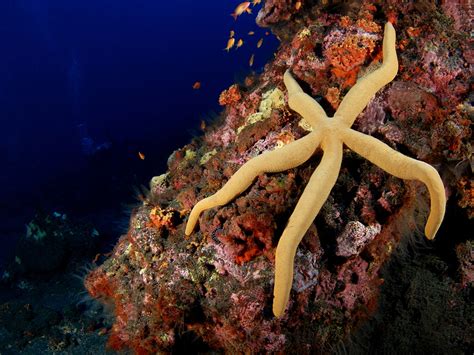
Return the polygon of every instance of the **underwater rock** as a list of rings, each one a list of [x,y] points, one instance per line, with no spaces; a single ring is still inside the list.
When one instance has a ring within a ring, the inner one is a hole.
[[[94,249],[97,247],[99,234],[97,230],[90,225],[71,220],[66,214],[55,212],[50,214],[38,213],[25,227],[25,234],[20,237],[16,249],[14,262],[10,265],[9,269],[11,273],[32,274],[50,272],[59,268],[65,265],[73,259],[77,260],[85,256],[90,256]]]
[[[366,226],[356,220],[355,222],[349,222],[341,235],[337,237],[337,246],[336,255],[346,257],[350,257],[359,254],[372,239],[381,231],[381,227],[379,224],[368,226]]]
[[[472,287],[474,284],[474,243],[472,240],[465,243],[459,244],[456,248],[456,255],[458,259],[460,276],[461,276],[461,287]]]
[[[400,68],[396,79],[380,91],[355,123],[355,128],[371,134],[400,151],[435,166],[441,172],[448,195],[454,200],[466,195],[465,186],[458,183],[470,174],[468,162],[472,159],[468,92],[473,63],[463,42],[467,36],[460,22],[462,10],[453,6],[435,7],[427,2],[381,2],[369,4],[358,2],[305,2],[296,14],[294,0],[266,0],[258,22],[270,27],[282,41],[274,59],[244,87],[233,85],[222,93],[220,101],[225,107],[220,120],[206,128],[204,135],[176,152],[169,158],[166,178],[154,180],[151,193],[131,215],[128,232],[120,238],[109,259],[86,277],[85,285],[92,297],[113,306],[115,321],[109,336],[109,345],[114,349],[130,348],[142,354],[177,350],[190,343],[196,351],[223,350],[229,353],[268,352],[325,353],[354,333],[376,311],[383,282],[380,272],[403,238],[422,238],[418,230],[425,222],[423,211],[429,198],[422,184],[394,178],[350,151],[345,152],[339,178],[328,199],[298,248],[295,263],[296,273],[288,309],[281,319],[274,318],[271,311],[274,276],[274,255],[279,236],[321,157],[320,151],[298,168],[279,173],[260,175],[246,191],[226,205],[206,211],[201,216],[199,226],[188,238],[184,234],[185,222],[191,208],[199,200],[216,192],[243,163],[266,150],[275,149],[307,134],[304,121],[286,105],[271,104],[264,117],[261,104],[270,92],[287,94],[282,82],[283,74],[289,67],[298,81],[331,115],[357,78],[378,66],[382,55],[382,25],[389,20],[395,24]],[[437,238],[448,238],[442,227]]]

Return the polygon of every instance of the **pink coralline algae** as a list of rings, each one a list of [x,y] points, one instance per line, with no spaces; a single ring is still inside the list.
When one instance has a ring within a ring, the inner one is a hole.
[[[370,243],[381,230],[381,226],[378,224],[370,226],[365,226],[361,223],[357,221],[353,221],[348,223],[345,228],[342,234],[337,237],[337,246],[336,255],[346,257],[350,257],[359,254],[361,250],[363,250],[368,243]]]
[[[463,85],[459,85],[455,79],[463,70],[463,59],[451,55],[448,48],[435,48],[435,47],[425,52],[422,60],[423,64],[424,74],[419,77],[416,81],[419,85],[423,87],[426,91],[435,93],[441,98],[443,102],[448,101],[450,97],[465,93],[467,88]]]
[[[264,2],[262,10],[258,14],[256,19],[258,24],[263,27],[267,27],[274,24],[280,23],[289,19],[293,13],[297,12],[297,11],[294,5],[296,1],[269,0],[268,0]]]
[[[318,281],[319,267],[318,263],[319,257],[323,254],[313,253],[310,250],[305,253],[298,251],[296,255],[297,262],[295,265],[295,271],[293,286],[293,290],[299,293],[307,289],[316,285]]]
[[[386,127],[385,123],[386,119],[385,107],[384,102],[381,97],[377,97],[372,100],[367,106],[363,113],[359,117],[357,121],[357,126],[358,130],[365,133],[372,134],[379,132],[385,127]]]
[[[446,4],[439,8],[424,2],[389,1],[372,4],[352,0],[336,7],[330,2],[303,2],[301,7],[291,0],[267,0],[257,18],[259,23],[269,27],[281,40],[281,46],[260,75],[252,74],[240,85],[234,84],[220,95],[223,111],[219,120],[205,128],[203,135],[172,154],[168,161],[168,172],[153,179],[150,192],[132,213],[127,233],[121,237],[108,259],[86,277],[85,284],[90,295],[111,307],[115,321],[107,336],[112,349],[131,349],[138,354],[177,352],[185,346],[195,346],[196,351],[222,351],[230,353],[327,353],[350,336],[376,311],[383,282],[380,272],[404,237],[415,233],[426,217],[418,215],[428,199],[425,189],[417,182],[401,180],[389,175],[349,150],[345,152],[338,181],[298,248],[295,259],[294,280],[288,308],[281,319],[274,318],[271,312],[275,247],[288,219],[321,157],[318,150],[311,159],[297,168],[278,173],[260,175],[246,191],[225,205],[205,211],[200,217],[199,226],[191,236],[185,237],[184,228],[188,213],[196,202],[220,189],[245,161],[267,150],[276,149],[305,135],[308,128],[299,115],[289,109],[281,75],[289,68],[300,83],[331,115],[357,78],[380,65],[383,24],[390,19],[396,28],[400,70],[395,80],[376,95],[353,125],[356,129],[374,136],[407,155],[426,161],[440,170],[450,202],[448,209],[457,208],[467,218],[473,216],[472,151],[470,143],[472,115],[469,80],[473,67],[464,32],[462,7]],[[457,252],[464,285],[472,281],[472,249],[461,243]],[[444,240],[446,232],[442,229],[436,239]]]

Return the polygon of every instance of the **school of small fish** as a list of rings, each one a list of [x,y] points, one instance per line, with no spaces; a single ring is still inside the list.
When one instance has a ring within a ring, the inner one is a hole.
[[[242,2],[236,7],[231,15],[235,21],[241,15],[245,13],[252,14],[251,6],[255,6],[261,3],[261,0],[254,0],[252,1],[248,1]],[[223,49],[228,52],[233,48],[238,49],[244,45],[244,39],[242,38],[236,39],[236,34],[234,30],[229,30],[229,37],[227,41],[227,46]],[[192,86],[193,90],[197,90],[201,88],[201,81],[196,81]],[[255,55],[256,54],[252,53],[249,59],[248,65],[252,67],[254,63]],[[205,131],[206,127],[206,122],[203,120],[201,120],[200,125],[201,130]],[[257,49],[261,47],[263,43],[263,37],[258,40],[256,45]],[[299,10],[301,6],[301,1],[297,1],[295,5],[295,9]],[[144,160],[145,156],[142,152],[138,152],[139,159]],[[255,31],[250,31],[246,34],[249,36],[255,35]],[[265,31],[265,36],[269,35],[269,31]]]
[[[231,15],[235,20],[241,15],[245,13],[251,14],[252,12],[249,6],[255,6],[261,3],[261,0],[254,0],[252,1],[248,1],[242,2],[236,7],[234,11]],[[244,42],[243,38],[236,40],[235,35],[235,31],[230,29],[230,32],[226,47],[223,49],[229,52],[233,48],[237,49],[243,46]],[[256,55],[252,54],[249,60],[249,66],[253,66],[255,56]],[[257,43],[257,48],[261,47],[263,43],[263,38],[260,38]],[[301,1],[297,1],[295,5],[297,11],[301,6]],[[251,36],[255,35],[255,31],[249,31],[247,34]],[[265,34],[267,37],[270,33],[266,30]]]

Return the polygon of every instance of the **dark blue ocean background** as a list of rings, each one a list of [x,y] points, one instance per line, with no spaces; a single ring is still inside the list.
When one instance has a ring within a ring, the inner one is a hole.
[[[101,233],[117,239],[128,221],[123,205],[135,203],[133,186],[147,185],[152,176],[164,173],[168,156],[199,133],[200,122],[221,110],[218,101],[219,93],[251,71],[247,60],[255,52],[254,70],[259,71],[271,57],[279,42],[255,25],[256,7],[252,15],[244,14],[236,21],[229,15],[240,1],[81,0],[1,0],[0,5],[0,217],[0,261],[5,261],[11,254],[18,237],[25,232],[25,226],[38,211],[63,213],[92,222]],[[232,28],[245,42],[244,47],[229,53],[223,51]],[[256,49],[256,41],[265,36],[263,48]],[[196,80],[203,85],[198,91],[191,88]],[[255,37],[246,36],[249,30],[256,31]],[[138,152],[145,153],[145,160],[138,159]]]

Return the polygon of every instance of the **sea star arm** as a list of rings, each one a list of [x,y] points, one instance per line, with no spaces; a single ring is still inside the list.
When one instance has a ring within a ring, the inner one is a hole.
[[[395,43],[396,38],[396,34],[392,24],[388,21],[385,26],[383,44],[383,63],[381,67],[359,79],[355,85],[351,88],[342,101],[335,115],[339,116],[339,120],[345,123],[349,128],[357,117],[367,105],[373,96],[384,86],[393,80],[398,71],[398,62]]]
[[[256,176],[266,172],[277,172],[287,170],[296,167],[300,165],[310,158],[317,148],[320,141],[320,132],[312,132],[302,138],[276,150],[266,152],[250,160],[240,167],[238,171],[233,175],[221,189],[214,194],[200,201],[193,207],[188,220],[185,231],[185,235],[190,235],[194,228],[201,212],[210,208],[223,205],[227,203],[250,186]]]
[[[345,129],[342,138],[345,144],[352,150],[394,176],[404,179],[414,180],[418,180],[422,182],[427,186],[430,196],[431,205],[430,212],[425,229],[425,234],[428,239],[433,239],[440,226],[444,216],[446,203],[445,191],[443,183],[436,169],[424,162],[406,156],[398,152],[382,142],[371,136],[366,135],[351,129]]]
[[[328,197],[332,188],[336,182],[340,169],[342,158],[342,143],[337,139],[330,139],[327,144],[323,145],[324,152],[320,164],[312,175],[297,204],[279,241],[276,249],[273,312],[276,317],[282,317],[289,299],[293,279],[294,259],[297,247],[306,232]]]
[[[317,125],[323,118],[327,117],[324,109],[320,106],[318,102],[309,95],[305,93],[297,82],[292,76],[288,70],[284,73],[284,82],[288,92],[288,104],[290,108],[297,112],[307,120],[310,125],[315,129]]]

